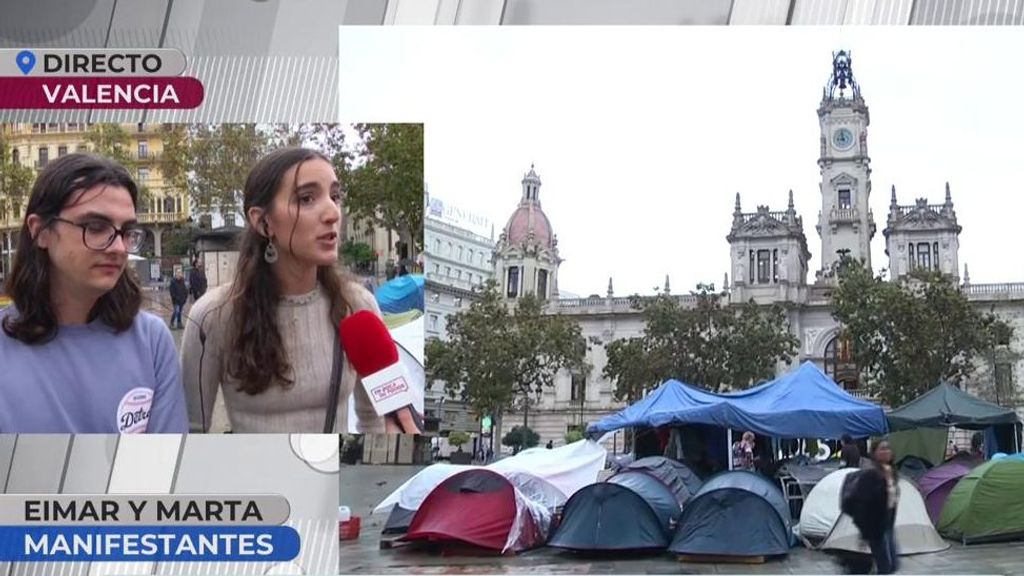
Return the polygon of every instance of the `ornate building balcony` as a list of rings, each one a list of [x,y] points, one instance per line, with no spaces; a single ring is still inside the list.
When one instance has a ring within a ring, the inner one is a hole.
[[[180,212],[168,213],[144,213],[138,214],[138,220],[140,224],[146,225],[169,224],[175,224],[185,222],[189,215],[185,212]]]
[[[469,281],[431,272],[426,273],[426,280],[442,285],[461,289],[471,291],[476,287],[479,286],[479,283],[470,283]]]
[[[860,222],[860,218],[859,209],[855,208],[833,208],[829,214],[829,224],[844,223],[853,223]]]
[[[1024,283],[1016,283],[971,284],[962,285],[962,291],[967,297],[969,301],[999,301],[1024,300]]]

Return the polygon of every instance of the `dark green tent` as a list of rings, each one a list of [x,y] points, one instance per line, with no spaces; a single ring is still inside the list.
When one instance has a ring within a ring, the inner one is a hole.
[[[991,460],[978,466],[965,476],[961,478],[950,493],[942,509],[937,529],[943,536],[967,543],[1003,540],[1024,537],[1024,492],[1021,488],[1024,484],[1024,461],[1015,459]]]
[[[1003,407],[975,397],[948,383],[942,383],[914,400],[888,413],[889,428],[893,431],[927,427],[947,427],[952,426],[968,429],[982,429],[996,425],[1015,425],[1021,421],[1013,409]]]

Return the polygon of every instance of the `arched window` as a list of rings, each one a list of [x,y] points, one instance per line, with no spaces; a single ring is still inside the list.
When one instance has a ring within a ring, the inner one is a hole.
[[[855,390],[859,388],[859,372],[852,356],[851,342],[844,333],[831,339],[825,348],[824,361],[825,373],[842,386],[843,390]]]

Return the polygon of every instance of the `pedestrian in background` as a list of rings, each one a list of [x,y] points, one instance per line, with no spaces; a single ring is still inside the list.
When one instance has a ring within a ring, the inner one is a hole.
[[[190,273],[189,286],[194,302],[199,300],[205,293],[207,289],[207,280],[203,265],[196,259]]]
[[[173,278],[170,283],[169,289],[172,305],[172,313],[169,326],[173,329],[182,329],[182,314],[183,308],[188,298],[188,290],[185,284],[183,274],[180,270],[175,273]]]
[[[846,434],[842,436],[842,442],[841,459],[843,468],[860,468],[861,453],[859,448],[850,435]]]

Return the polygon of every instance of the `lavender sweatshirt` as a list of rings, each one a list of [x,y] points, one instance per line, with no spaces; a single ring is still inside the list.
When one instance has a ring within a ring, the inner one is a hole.
[[[161,319],[147,312],[140,312],[129,329],[119,334],[98,320],[86,325],[60,326],[54,339],[44,344],[27,345],[0,331],[0,433],[187,433],[188,429],[185,399],[176,349],[170,332]],[[18,313],[12,306],[0,311],[0,323],[6,317]]]

